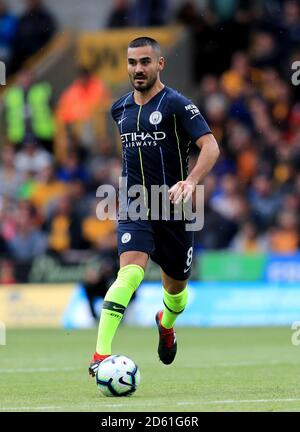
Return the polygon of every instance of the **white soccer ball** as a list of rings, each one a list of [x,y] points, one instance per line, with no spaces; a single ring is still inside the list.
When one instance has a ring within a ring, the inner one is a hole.
[[[140,382],[140,371],[134,361],[123,355],[112,355],[101,362],[96,373],[96,383],[102,395],[109,396],[125,396],[133,394],[136,390]]]

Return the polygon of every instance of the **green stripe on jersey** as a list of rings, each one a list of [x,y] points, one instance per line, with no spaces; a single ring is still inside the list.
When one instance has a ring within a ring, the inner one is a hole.
[[[146,188],[145,183],[145,179],[143,166],[142,155],[141,149],[140,147],[138,148],[139,152],[139,157],[141,170],[143,185],[144,190]],[[142,108],[142,104],[141,106],[140,104],[137,119],[137,131],[140,131],[140,123],[139,125],[140,120],[140,116]],[[146,195],[144,192],[144,203],[146,207]]]

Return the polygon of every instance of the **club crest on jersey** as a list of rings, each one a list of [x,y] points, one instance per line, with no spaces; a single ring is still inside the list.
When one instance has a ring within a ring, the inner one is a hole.
[[[124,233],[121,238],[121,242],[124,244],[129,242],[131,239],[131,234],[127,232],[128,233]]]
[[[149,122],[153,125],[155,125],[159,124],[162,120],[162,115],[160,111],[156,111],[152,112],[149,118]]]

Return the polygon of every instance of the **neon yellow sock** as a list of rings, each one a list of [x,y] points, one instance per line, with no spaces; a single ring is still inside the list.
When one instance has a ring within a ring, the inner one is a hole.
[[[96,352],[103,355],[111,354],[111,349],[112,341],[128,304],[133,294],[140,284],[144,276],[144,271],[142,267],[132,264],[121,268],[118,273],[117,279],[115,281],[106,293],[103,304],[99,323]]]
[[[163,327],[169,329],[173,327],[176,320],[178,316],[184,309],[187,303],[188,293],[187,287],[185,287],[184,290],[179,293],[174,295],[169,293],[163,288],[164,294],[164,303],[165,307],[164,309],[161,323]]]

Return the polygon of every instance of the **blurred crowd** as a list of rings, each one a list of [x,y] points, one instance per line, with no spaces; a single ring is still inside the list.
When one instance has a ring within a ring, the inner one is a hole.
[[[115,214],[111,214],[111,220],[98,220],[96,213],[98,201],[96,195],[97,188],[102,184],[112,184],[117,188],[120,169],[120,161],[116,146],[108,138],[108,131],[103,127],[99,132],[97,127],[106,114],[113,100],[110,91],[100,79],[81,67],[78,71],[78,75],[63,92],[55,104],[52,99],[52,90],[49,83],[37,81],[30,70],[23,68],[16,75],[15,83],[6,90],[3,96],[3,108],[6,136],[6,141],[1,147],[0,178],[0,255],[7,258],[1,261],[2,283],[26,278],[34,259],[46,253],[60,260],[70,251],[92,251],[109,261],[116,255]],[[89,269],[87,278],[92,285],[92,274],[96,282],[103,277]],[[76,258],[86,260],[86,255],[77,253]],[[14,271],[9,264],[11,260],[17,264]]]
[[[24,10],[20,16],[16,16],[9,8],[9,1],[5,0],[0,0],[0,59],[6,63],[8,75],[15,73],[22,65],[27,60],[32,56],[42,50],[51,39],[55,33],[57,28],[57,20],[45,6],[41,0],[24,0]]]
[[[212,172],[205,181],[205,228],[196,234],[195,242],[196,250],[229,249],[239,252],[260,252],[293,253],[299,250],[300,170],[300,118],[299,89],[291,84],[291,64],[300,58],[300,2],[292,0],[279,1],[207,1],[205,11],[191,1],[182,2],[172,18],[167,14],[170,1],[136,1],[135,15],[131,11],[132,2],[121,0],[114,3],[108,22],[109,27],[165,25],[177,21],[189,29],[193,43],[194,92],[193,99],[207,120],[222,150],[221,155]],[[115,222],[111,220],[101,221],[96,216],[97,203],[96,190],[102,184],[114,184],[117,188],[121,164],[118,138],[106,129],[105,117],[112,102],[111,91],[99,77],[84,69],[79,69],[77,78],[64,90],[58,101],[54,103],[50,83],[38,81],[27,68],[22,67],[23,60],[39,50],[53,35],[56,27],[55,20],[39,0],[27,0],[28,10],[18,19],[10,14],[4,2],[0,0],[0,43],[1,57],[10,61],[12,70],[17,71],[15,83],[3,95],[3,106],[6,140],[0,147],[0,250],[1,259],[0,282],[11,282],[18,279],[11,263],[16,262],[26,266],[35,258],[47,253],[61,258],[71,250],[82,251],[91,250],[98,254],[111,257],[116,251]],[[89,272],[89,283],[96,283],[99,275]],[[191,168],[195,162],[197,155],[195,147],[191,155]]]
[[[229,248],[238,252],[257,252],[294,253],[299,251],[300,205],[300,121],[299,87],[292,85],[292,63],[300,58],[300,6],[297,0],[250,2],[212,2],[211,15],[199,16],[190,1],[183,15],[192,28],[194,38],[196,63],[195,74],[198,84],[198,95],[195,99],[208,122],[222,150],[221,156],[205,184],[205,196],[206,208],[204,229],[197,234],[197,247],[203,250]],[[240,6],[226,11],[225,3]],[[216,13],[218,5],[220,14]]]

